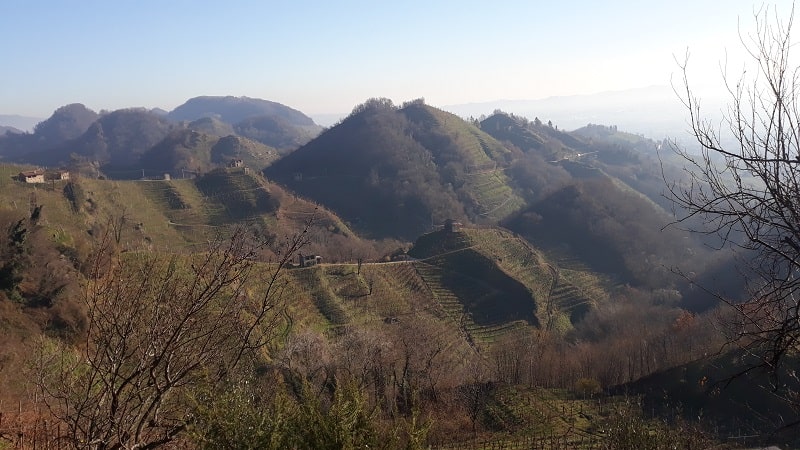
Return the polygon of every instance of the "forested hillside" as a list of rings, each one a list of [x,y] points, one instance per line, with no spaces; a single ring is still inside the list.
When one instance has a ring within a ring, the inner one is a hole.
[[[327,205],[368,236],[410,239],[449,218],[470,222],[494,223],[519,209],[524,203],[511,187],[503,169],[512,159],[512,152],[472,125],[457,117],[418,102],[411,102],[398,108],[387,101],[375,99],[357,107],[348,118],[267,169],[265,175],[304,195]]]

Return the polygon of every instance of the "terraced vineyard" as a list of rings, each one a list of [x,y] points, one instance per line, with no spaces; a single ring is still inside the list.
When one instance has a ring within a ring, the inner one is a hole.
[[[562,268],[552,262],[541,252],[530,246],[526,241],[506,230],[495,228],[480,229],[466,228],[457,233],[433,233],[418,240],[425,262],[441,268],[443,272],[432,279],[433,285],[442,284],[449,287],[456,299],[448,297],[445,304],[455,317],[465,312],[480,311],[480,316],[470,315],[471,322],[491,327],[499,324],[521,319],[506,315],[491,316],[493,311],[507,307],[507,299],[498,293],[504,284],[487,266],[481,272],[477,269],[491,261],[491,265],[505,273],[509,278],[523,284],[533,301],[536,317],[539,323],[552,330],[567,331],[592,308],[608,299],[607,289],[611,284],[586,268],[576,263],[570,268]],[[473,281],[479,279],[493,279],[497,287],[493,288]],[[516,314],[524,314],[524,303],[516,302]],[[469,333],[476,335],[482,334],[469,329]],[[457,300],[461,302],[460,308],[453,303]],[[441,281],[437,278],[450,278]]]
[[[443,313],[443,317],[448,319],[459,325],[465,320],[473,321],[468,318],[461,300],[451,291],[443,286],[441,281],[442,275],[442,269],[434,265],[422,262],[418,262],[413,265],[417,272]]]
[[[277,201],[270,195],[265,186],[252,175],[244,171],[220,171],[212,172],[196,180],[196,187],[205,195],[208,200],[221,205],[224,212],[211,217],[214,224],[219,224],[254,219],[263,214],[274,212],[278,206]]]
[[[333,326],[348,324],[350,314],[346,310],[340,298],[331,291],[328,280],[321,267],[311,267],[313,268],[295,270],[299,282],[303,285],[310,287],[310,293],[315,305],[318,310],[328,321]]]
[[[470,243],[477,249],[488,254],[494,255],[498,266],[507,273],[523,283],[531,292],[538,303],[547,299],[553,280],[553,276],[548,261],[543,254],[509,231],[495,228],[483,229],[474,229],[467,228],[462,231],[467,235]]]
[[[523,207],[525,203],[523,199],[514,193],[509,184],[509,180],[498,163],[498,160],[502,162],[508,152],[501,144],[472,125],[462,120],[458,120],[449,114],[434,108],[427,107],[442,128],[447,130],[462,151],[461,157],[466,169],[464,180],[467,191],[471,193],[477,209],[476,214],[487,219],[494,221],[501,220]]]
[[[548,302],[552,305],[551,313],[563,314],[567,316],[570,323],[575,323],[586,314],[594,303],[589,299],[582,295],[582,292],[572,284],[560,280],[552,289]]]
[[[562,278],[571,284],[587,299],[595,303],[601,303],[607,301],[609,296],[607,291],[604,287],[610,287],[614,286],[610,280],[604,278],[588,269],[583,270],[565,269],[560,269],[561,278]]]
[[[174,181],[145,181],[139,182],[142,190],[149,199],[163,210],[174,226],[180,226],[187,227],[205,225],[213,223],[210,219],[218,215],[222,212],[220,207],[204,200],[201,194],[190,180],[178,180]]]
[[[433,301],[430,289],[418,273],[413,263],[408,262],[388,264],[369,264],[362,267],[362,271],[367,279],[372,281],[372,293],[370,297],[372,309],[378,317],[385,318],[397,317],[401,319],[408,317],[412,318],[423,311],[437,318],[443,318],[440,307]]]
[[[558,267],[561,275],[565,280],[574,285],[585,295],[593,300],[602,302],[608,299],[608,292],[621,285],[620,281],[595,272],[576,256],[554,249],[548,249],[547,254],[550,259],[553,260]]]
[[[79,220],[85,221],[91,227],[93,223],[104,227],[110,218],[124,215],[128,226],[123,230],[122,241],[127,248],[136,248],[142,245],[166,251],[185,251],[194,242],[203,242],[192,239],[191,234],[187,234],[171,225],[169,202],[157,185],[151,185],[149,181],[116,181],[81,179],[74,181],[84,193],[85,204]],[[159,200],[154,202],[154,197]]]
[[[472,280],[464,276],[457,276],[460,282],[459,296],[447,286],[453,283],[444,281],[447,276],[453,277],[453,274],[446,274],[442,268],[436,265],[423,262],[415,262],[414,266],[431,293],[434,300],[440,307],[444,318],[454,323],[465,335],[472,344],[488,345],[509,332],[528,326],[526,321],[520,320],[487,324],[480,324],[476,323],[471,313],[467,311],[464,305],[475,305],[494,300],[498,293],[481,284],[478,280]]]
[[[474,194],[478,210],[477,214],[493,221],[500,220],[510,215],[524,206],[524,200],[513,192],[508,183],[509,181],[501,169],[487,172],[479,172],[466,175],[466,180],[465,184],[470,192]]]

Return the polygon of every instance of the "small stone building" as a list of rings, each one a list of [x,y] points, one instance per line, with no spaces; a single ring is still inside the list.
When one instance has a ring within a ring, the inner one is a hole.
[[[47,171],[45,174],[45,179],[48,181],[56,180],[57,181],[65,181],[70,179],[70,174],[68,170],[60,169],[59,170]]]
[[[446,220],[445,220],[443,225],[443,229],[445,232],[452,233],[460,231],[460,230],[463,225],[463,224],[452,219],[448,219]]]
[[[299,267],[311,267],[321,263],[322,261],[322,257],[317,255],[307,255],[299,254]]]
[[[36,170],[20,172],[18,176],[17,175],[17,180],[22,182],[29,183],[45,183],[45,172],[40,169],[36,169]]]

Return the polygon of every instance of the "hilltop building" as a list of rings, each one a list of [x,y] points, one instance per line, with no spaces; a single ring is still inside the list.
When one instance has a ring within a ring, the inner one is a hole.
[[[307,255],[299,254],[299,267],[311,267],[321,263],[322,261],[322,257],[317,255]]]
[[[448,233],[452,233],[460,231],[461,227],[463,227],[463,224],[452,219],[446,219],[443,225],[443,230]]]
[[[20,172],[16,178],[18,181],[26,183],[45,183],[45,174],[44,170],[40,169],[36,169],[36,170]]]
[[[34,170],[21,172],[14,178],[18,181],[26,183],[44,183],[48,181],[53,181],[70,180],[70,174],[68,170],[52,170],[46,171],[42,169],[36,169]]]
[[[60,170],[57,170],[46,172],[45,176],[47,180],[70,180],[70,172],[67,170],[58,169]]]

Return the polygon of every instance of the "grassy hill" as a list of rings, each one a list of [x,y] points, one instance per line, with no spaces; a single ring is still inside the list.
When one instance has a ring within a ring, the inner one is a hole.
[[[0,173],[0,200],[14,213],[23,216],[29,213],[31,200],[43,206],[41,223],[54,229],[57,236],[71,246],[77,237],[90,239],[107,228],[109,220],[125,217],[121,240],[126,247],[132,249],[146,248],[169,252],[191,251],[203,246],[209,238],[228,227],[240,224],[259,228],[273,236],[276,242],[301,230],[309,219],[315,220],[309,232],[310,245],[308,251],[321,254],[329,261],[354,260],[358,257],[375,258],[399,244],[391,241],[376,243],[364,240],[348,229],[340,219],[325,209],[287,192],[258,175],[241,168],[213,171],[202,177],[166,180],[103,180],[77,177],[70,182],[58,181],[40,185],[19,183],[11,178],[26,167],[6,165]]]
[[[470,336],[491,338],[522,324],[545,328],[562,333],[567,331],[595,306],[608,300],[607,282],[588,269],[562,269],[518,236],[506,230],[494,228],[467,228],[454,232],[442,230],[421,236],[408,254],[418,260],[415,267],[449,317],[463,326]]]
[[[503,218],[522,207],[523,203],[510,186],[503,169],[511,157],[511,152],[472,125],[457,117],[418,102],[413,102],[398,109],[388,101],[374,100],[359,107],[346,119],[296,151],[277,162],[265,171],[266,176],[329,207],[363,233],[372,237],[391,237],[411,239],[449,218],[472,222],[489,223]]]

